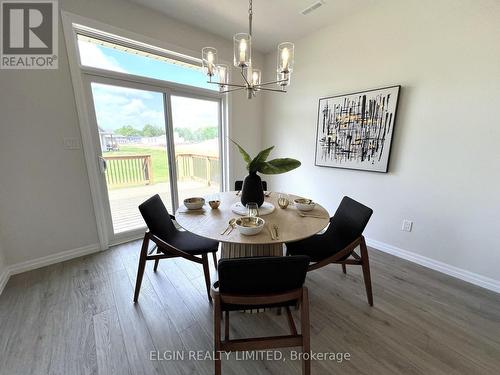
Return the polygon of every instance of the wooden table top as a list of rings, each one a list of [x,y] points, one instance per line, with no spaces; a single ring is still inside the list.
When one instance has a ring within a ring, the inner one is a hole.
[[[262,216],[266,223],[264,228],[259,234],[252,236],[241,235],[236,227],[229,235],[221,235],[231,218],[237,218],[241,216],[231,211],[231,206],[240,200],[241,196],[237,196],[235,191],[220,193],[220,205],[218,209],[211,209],[207,202],[201,211],[188,212],[183,205],[175,212],[176,222],[184,229],[200,236],[216,240],[220,242],[247,244],[274,244],[295,241],[309,237],[324,229],[329,224],[329,213],[317,203],[313,210],[309,212],[323,217],[319,218],[308,218],[299,216],[296,206],[290,205],[285,209],[280,209],[277,202],[279,193],[273,192],[265,200],[274,204],[275,208],[274,212],[268,215]],[[269,230],[275,224],[279,225],[280,240],[272,240]],[[289,197],[291,201],[298,197],[290,194]]]

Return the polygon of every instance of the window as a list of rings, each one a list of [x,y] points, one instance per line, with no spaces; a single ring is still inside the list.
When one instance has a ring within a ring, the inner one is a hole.
[[[225,102],[216,85],[208,84],[200,66],[198,59],[86,26],[73,24],[73,39],[76,43],[76,57],[73,61],[80,64],[83,85],[88,103],[89,119],[88,126],[91,134],[89,140],[84,142],[89,170],[97,162],[99,168],[88,173],[95,174],[95,182],[92,186],[97,221],[107,234],[99,237],[101,242],[115,241],[143,233],[145,224],[137,207],[154,194],[159,194],[168,210],[172,213],[187,197],[202,196],[208,197],[218,193],[223,188],[224,172],[222,156],[223,150],[223,115]]]
[[[206,83],[206,77],[202,72],[201,67],[192,63],[187,62],[144,51],[139,49],[107,41],[82,34],[78,34],[77,36],[81,65],[91,67],[167,81],[218,91],[218,86]]]

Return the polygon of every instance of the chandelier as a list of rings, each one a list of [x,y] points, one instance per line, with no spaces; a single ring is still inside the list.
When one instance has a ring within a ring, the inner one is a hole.
[[[277,64],[277,75],[276,80],[267,82],[261,82],[262,74],[261,70],[252,66],[252,19],[253,13],[252,4],[252,0],[249,0],[249,29],[248,33],[238,33],[233,36],[234,52],[234,58],[233,63],[235,67],[239,69],[243,82],[239,84],[229,82],[229,69],[228,65],[218,63],[217,58],[217,50],[212,47],[206,47],[202,49],[202,67],[204,72],[208,77],[207,83],[218,85],[220,93],[226,93],[239,90],[246,90],[248,99],[251,99],[260,90],[286,93],[286,88],[289,84],[294,62],[294,44],[289,42],[283,42],[278,45]],[[270,88],[269,86],[274,84],[278,85],[279,89]]]

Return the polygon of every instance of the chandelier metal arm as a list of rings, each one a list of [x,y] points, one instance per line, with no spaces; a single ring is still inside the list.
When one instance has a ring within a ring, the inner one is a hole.
[[[275,92],[284,93],[288,92],[286,90],[278,89],[273,89],[262,87],[260,88],[259,89],[259,90],[266,91],[270,91]]]
[[[221,93],[227,93],[235,91],[237,91],[245,89],[245,87],[237,87],[239,88],[230,89],[222,91],[219,92]]]
[[[239,84],[225,83],[215,82],[207,81],[207,83],[212,84],[214,84],[224,86],[229,86],[233,87],[246,88],[246,86],[244,85]]]
[[[261,83],[253,86],[259,87],[267,85],[282,83],[289,81],[287,80],[278,80],[274,81],[272,81]]]

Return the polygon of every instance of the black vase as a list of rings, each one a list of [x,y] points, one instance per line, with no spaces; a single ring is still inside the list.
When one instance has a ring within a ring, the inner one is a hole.
[[[263,204],[264,200],[264,193],[260,176],[255,173],[250,173],[245,179],[243,183],[242,191],[241,196],[241,202],[245,207],[248,202],[258,203],[259,208]]]

